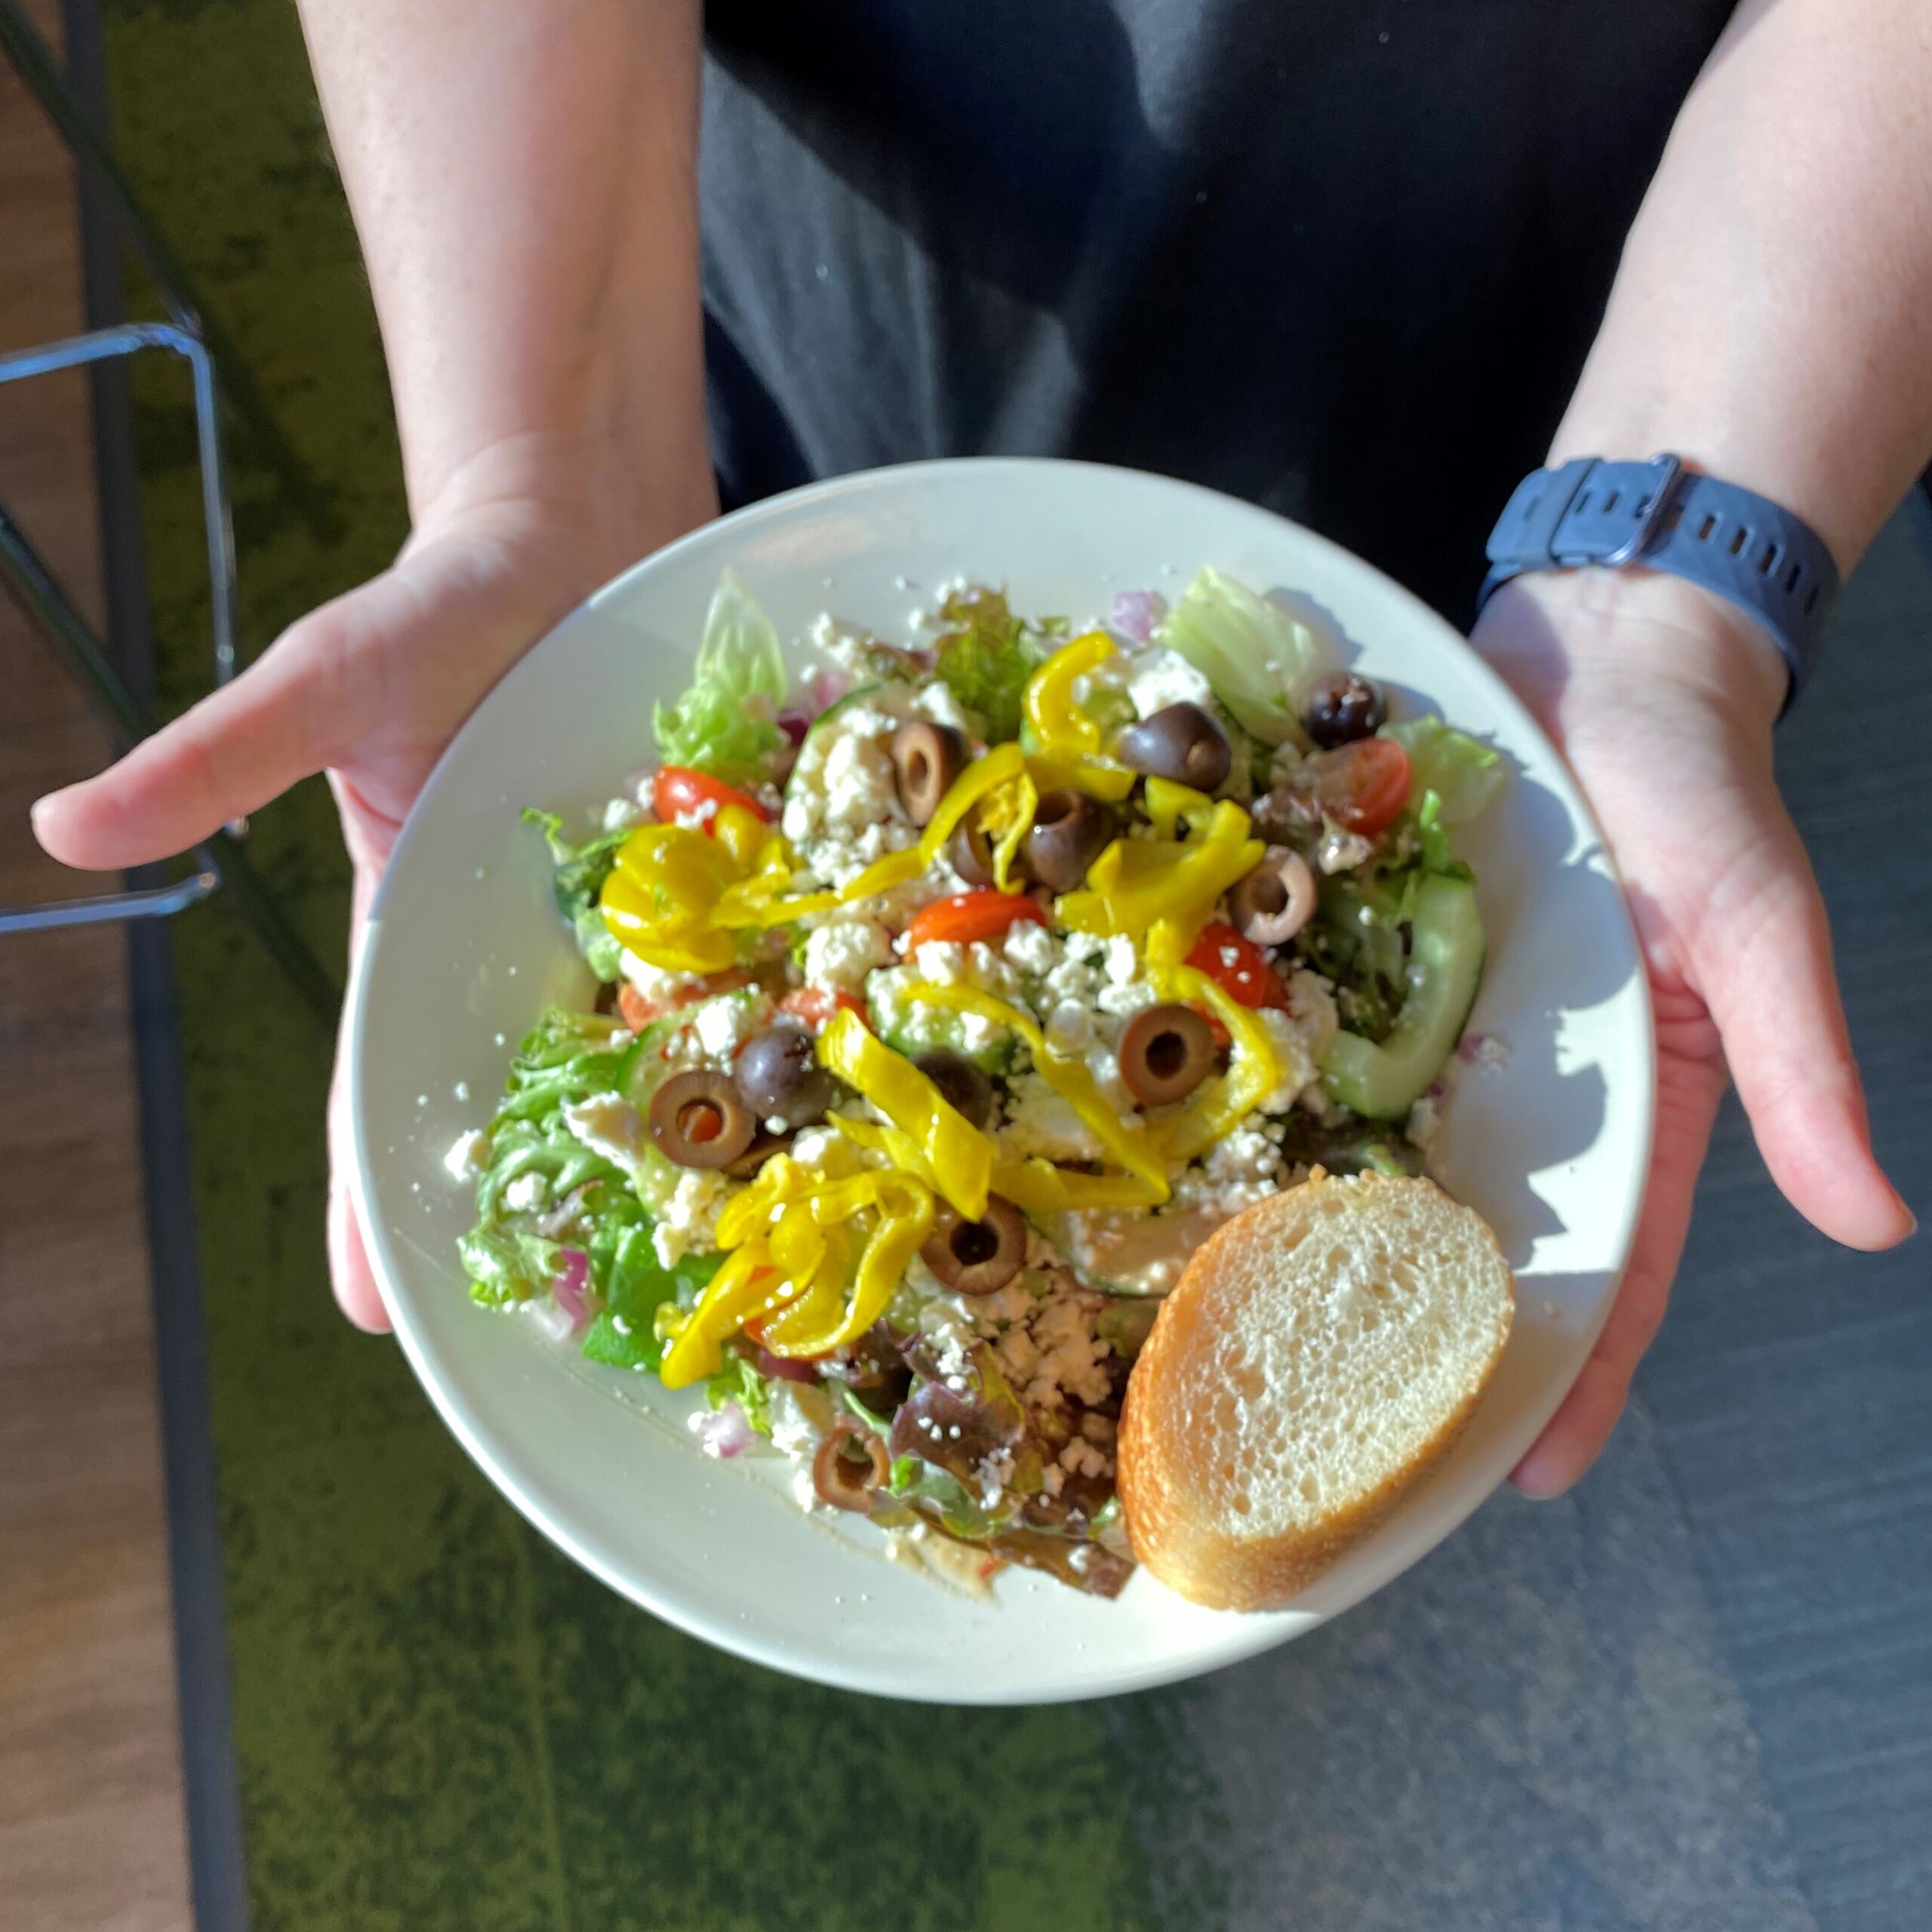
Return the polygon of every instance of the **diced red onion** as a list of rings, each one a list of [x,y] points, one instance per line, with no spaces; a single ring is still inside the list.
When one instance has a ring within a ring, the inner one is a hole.
[[[1116,592],[1112,604],[1111,627],[1135,643],[1144,645],[1150,641],[1153,632],[1166,614],[1165,601],[1155,591],[1140,589]]]
[[[589,1270],[588,1256],[580,1250],[566,1248],[560,1251],[558,1270],[551,1283],[552,1298],[571,1319],[572,1335],[580,1334],[591,1319],[586,1294]]]
[[[601,1186],[601,1180],[593,1180],[580,1185],[537,1223],[538,1232],[552,1238],[568,1227],[581,1210],[589,1193]]]
[[[801,686],[800,713],[808,724],[846,694],[851,688],[851,678],[844,671],[820,666],[808,672]]]
[[[811,719],[801,712],[788,712],[780,715],[777,723],[795,749],[801,743],[809,728]]]
[[[1457,1057],[1466,1064],[1475,1064],[1482,1053],[1488,1036],[1481,1032],[1473,1032],[1463,1035],[1456,1050]]]
[[[758,1438],[736,1398],[728,1400],[716,1411],[698,1414],[691,1419],[691,1428],[705,1454],[721,1459],[733,1459],[754,1445]]]
[[[818,1371],[810,1361],[782,1358],[761,1346],[756,1360],[757,1370],[765,1377],[805,1383],[814,1383],[819,1380]]]

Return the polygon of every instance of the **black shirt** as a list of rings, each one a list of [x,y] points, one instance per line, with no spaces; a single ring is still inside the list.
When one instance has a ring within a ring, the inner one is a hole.
[[[1684,97],[1732,8],[1727,0],[711,0],[700,166],[709,375],[715,454],[728,506],[817,477],[917,457],[980,453],[1069,454],[1179,474],[1277,509],[1355,549],[1466,623],[1488,527],[1518,478],[1540,460],[1599,320],[1622,243]]]

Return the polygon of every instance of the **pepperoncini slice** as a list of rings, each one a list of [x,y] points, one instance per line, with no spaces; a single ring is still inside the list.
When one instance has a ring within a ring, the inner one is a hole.
[[[1278,1084],[1282,1075],[1273,1043],[1260,1013],[1232,998],[1211,976],[1184,964],[1167,964],[1149,958],[1149,974],[1163,997],[1207,1008],[1229,1033],[1232,1050],[1229,1071],[1203,1088],[1184,1112],[1167,1122],[1157,1135],[1167,1158],[1180,1162],[1192,1158],[1223,1139]]]
[[[1029,1215],[1041,1216],[1057,1212],[1096,1209],[1132,1209],[1154,1205],[1160,1198],[1147,1181],[1134,1174],[1099,1175],[1064,1171],[1036,1155],[1021,1161],[999,1163],[995,1168],[993,1189]]]
[[[681,1388],[718,1373],[722,1364],[721,1343],[775,1302],[788,1299],[793,1291],[772,1269],[766,1242],[759,1239],[747,1242],[731,1254],[707,1284],[696,1306],[678,1326],[660,1370],[660,1380],[669,1389]]]
[[[1259,864],[1266,851],[1263,842],[1250,836],[1249,815],[1232,801],[1222,801],[1206,814],[1201,835],[1187,841],[1117,839],[1103,850],[1089,870],[1087,889],[1061,896],[1054,905],[1057,921],[1074,931],[1140,937],[1158,920],[1198,930],[1220,895]]]
[[[1052,1054],[1038,1026],[1023,1010],[973,987],[914,981],[903,989],[906,998],[973,1014],[1012,1029],[1027,1045],[1039,1074],[1092,1131],[1112,1161],[1146,1184],[1155,1202],[1165,1201],[1170,1193],[1163,1158],[1140,1125],[1128,1125],[1104,1098],[1083,1061]]]
[[[917,1150],[920,1174],[937,1187],[957,1211],[973,1221],[984,1217],[993,1159],[992,1143],[946,1101],[935,1084],[908,1059],[883,1044],[849,1009],[841,1008],[817,1038],[817,1054],[822,1063],[879,1109]]]
[[[1100,728],[1075,700],[1074,688],[1078,679],[1091,673],[1115,653],[1112,639],[1103,632],[1094,631],[1072,640],[1050,656],[1029,680],[1023,695],[1023,709],[1040,751],[1051,757],[1074,759],[1097,757],[1101,750]]]
[[[703,832],[672,825],[641,826],[620,846],[614,866],[600,894],[599,905],[606,926],[619,943],[662,970],[703,972],[721,971],[736,959],[736,942],[711,924],[711,915],[721,894],[738,878],[740,869],[730,852]]]
[[[1023,771],[1017,777],[1002,783],[988,793],[980,814],[980,826],[994,841],[992,853],[994,884],[1001,892],[1012,893],[1022,890],[1022,883],[1011,878],[1011,869],[1031,827],[1039,795],[1031,773]]]
[[[902,1174],[875,1173],[835,1186],[869,1184],[876,1208],[875,1220],[844,1297],[820,1296],[818,1284],[764,1327],[764,1345],[777,1355],[794,1357],[819,1355],[856,1340],[878,1319],[894,1295],[910,1260],[931,1232],[934,1218],[932,1193],[918,1181]],[[829,1243],[828,1256],[843,1243]]]

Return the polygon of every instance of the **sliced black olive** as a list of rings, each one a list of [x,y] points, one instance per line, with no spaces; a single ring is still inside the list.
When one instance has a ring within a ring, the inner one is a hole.
[[[1319,746],[1327,749],[1374,735],[1387,720],[1386,696],[1375,683],[1352,672],[1337,672],[1325,676],[1314,686],[1304,701],[1302,720],[1309,737]]]
[[[1234,886],[1228,897],[1232,921],[1247,938],[1261,946],[1279,946],[1293,938],[1313,915],[1317,903],[1317,885],[1309,866],[1300,854],[1283,846],[1270,846],[1256,868]]]
[[[735,1079],[738,1091],[761,1121],[779,1118],[789,1128],[798,1128],[822,1118],[836,1094],[832,1077],[817,1062],[812,1038],[801,1028],[781,1025],[758,1034],[742,1048],[735,1063]]]
[[[1057,891],[1072,891],[1084,884],[1088,868],[1110,839],[1113,830],[1109,816],[1096,800],[1075,789],[1063,789],[1049,792],[1038,799],[1025,844],[1030,869],[1038,881]]]
[[[1134,1015],[1121,1032],[1117,1051],[1121,1075],[1130,1093],[1143,1105],[1162,1105],[1185,1098],[1214,1069],[1215,1057],[1212,1035],[1204,1017],[1190,1006],[1174,1002],[1149,1007]]]
[[[1208,712],[1192,703],[1181,702],[1165,707],[1120,733],[1118,752],[1123,761],[1137,771],[1185,784],[1204,792],[1214,792],[1226,779],[1232,765],[1232,749],[1226,733]]]
[[[989,888],[995,884],[992,844],[985,832],[969,817],[962,820],[952,836],[946,849],[949,863],[965,885],[976,888]]]
[[[649,1126],[653,1141],[669,1160],[684,1168],[709,1170],[726,1168],[748,1150],[757,1131],[758,1121],[730,1076],[713,1070],[698,1069],[675,1075],[657,1090],[650,1107]]]
[[[912,1055],[912,1063],[932,1081],[944,1099],[975,1128],[983,1128],[991,1115],[995,1097],[989,1076],[970,1060],[952,1048],[936,1045]]]
[[[966,743],[959,732],[927,720],[914,720],[901,725],[893,736],[891,750],[900,801],[913,825],[924,826],[931,818],[965,763]]]
[[[1027,1244],[1027,1227],[1018,1209],[1001,1197],[990,1195],[984,1217],[971,1222],[949,1208],[940,1211],[934,1231],[921,1249],[921,1257],[943,1286],[970,1297],[991,1294],[1008,1285],[1024,1263]]]
[[[840,1417],[822,1441],[814,1458],[812,1472],[814,1488],[820,1498],[834,1508],[862,1512],[868,1511],[870,1493],[884,1484],[890,1473],[890,1462],[884,1442],[876,1433],[849,1417]]]

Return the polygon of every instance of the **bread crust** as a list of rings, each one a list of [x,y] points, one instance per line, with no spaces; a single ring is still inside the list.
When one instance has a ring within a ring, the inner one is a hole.
[[[1208,1607],[1250,1611],[1283,1607],[1346,1551],[1366,1537],[1451,1453],[1475,1411],[1506,1346],[1513,1310],[1513,1284],[1493,1234],[1470,1210],[1458,1208],[1430,1182],[1370,1177],[1342,1181],[1318,1176],[1235,1216],[1202,1245],[1160,1310],[1131,1375],[1118,1438],[1117,1484],[1134,1555],[1157,1578],[1182,1595]],[[1196,1432],[1212,1427],[1193,1412],[1203,1357],[1212,1348],[1215,1303],[1226,1292],[1229,1274],[1248,1271],[1257,1249],[1265,1254],[1289,1222],[1309,1207],[1312,1190],[1345,1190],[1349,1214],[1374,1216],[1384,1189],[1426,1189],[1441,1208],[1467,1217],[1509,1291],[1486,1359],[1472,1364],[1457,1398],[1408,1447],[1398,1465],[1370,1491],[1340,1499],[1312,1523],[1272,1537],[1235,1537],[1204,1519],[1187,1494],[1199,1488],[1198,1463],[1220,1463],[1220,1445],[1182,1441],[1176,1411],[1186,1411]]]

